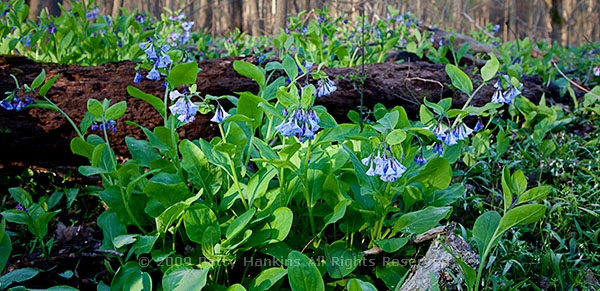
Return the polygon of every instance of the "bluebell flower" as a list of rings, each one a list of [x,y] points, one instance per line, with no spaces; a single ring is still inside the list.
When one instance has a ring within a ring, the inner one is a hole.
[[[437,154],[438,156],[442,156],[443,152],[443,147],[442,143],[435,143],[433,147],[433,152]]]
[[[378,150],[377,155],[370,154],[368,157],[362,159],[361,161],[365,166],[369,166],[369,169],[365,172],[369,176],[379,176],[382,181],[389,182],[394,182],[398,178],[406,171],[406,167],[399,162],[393,155],[390,149],[388,148],[382,152]]]
[[[143,77],[139,72],[140,71],[136,71],[136,73],[134,77],[134,83],[138,84],[142,81]]]
[[[157,81],[160,80],[160,74],[156,68],[157,67],[153,67],[151,71],[147,74],[146,78]]]
[[[170,92],[169,95],[170,100],[174,101],[179,98],[184,97],[185,95],[181,93],[177,90],[174,90]]]
[[[57,28],[56,27],[53,23],[49,23],[47,30],[48,33],[53,34],[57,32]]]
[[[521,91],[513,86],[511,86],[507,91],[505,94],[505,102],[508,104],[512,104],[515,97],[521,94]]]
[[[448,145],[449,146],[457,144],[457,138],[454,133],[448,133],[443,140],[444,144]]]
[[[170,110],[173,115],[177,115],[178,120],[184,123],[189,123],[194,121],[196,112],[197,112],[199,107],[190,100],[186,98],[179,98],[177,102],[173,105],[169,107]]]
[[[480,121],[482,120],[478,120],[474,128],[473,129],[474,132],[477,132],[485,128],[484,127],[484,126],[482,122]]]
[[[142,15],[137,15],[135,18],[136,21],[141,24],[144,24],[145,20],[145,17]]]
[[[415,156],[414,160],[417,165],[424,165],[427,161],[423,156],[422,154],[417,154],[419,155]]]
[[[185,17],[185,15],[182,11],[179,15],[175,16],[173,16],[173,15],[169,17],[169,20],[174,21],[182,21]]]
[[[16,207],[15,205],[15,209],[18,210],[19,210],[23,211],[28,212],[28,208],[24,208],[19,202]]]
[[[335,86],[334,82],[327,78],[325,82],[322,82],[320,79],[317,84],[318,84],[315,94],[316,97],[320,97],[327,96],[336,91],[337,87]]]
[[[497,81],[494,85],[494,86],[496,89],[491,99],[491,101],[492,103],[503,104],[507,101],[506,100],[502,91],[502,83],[500,78],[499,77]]]
[[[326,19],[326,18],[322,16],[318,16],[317,19],[316,19],[319,24],[323,23]]]
[[[210,121],[217,123],[220,123],[228,117],[230,116],[230,114],[226,112],[222,106],[221,107],[220,103],[217,103],[217,107],[215,111],[215,115],[211,119]]]
[[[320,128],[318,124],[320,120],[313,109],[296,109],[285,118],[280,125],[276,126],[275,129],[280,132],[284,136],[294,136],[298,137],[301,142],[307,138],[312,140],[316,132]]]
[[[181,34],[176,32],[171,32],[169,36],[167,40],[167,41],[173,45],[177,45],[181,36]]]
[[[4,108],[6,110],[14,110],[14,107],[11,101],[2,100],[4,101],[0,101],[0,107]]]
[[[456,140],[463,140],[467,138],[474,130],[470,128],[465,124],[462,122],[453,130],[452,134],[455,136]]]
[[[3,11],[0,15],[1,17],[5,17],[10,10],[11,6],[11,4],[8,4],[7,9]]]
[[[493,33],[497,33],[499,31],[500,27],[500,25],[498,24],[496,24],[492,26],[492,31]]]
[[[99,8],[95,8],[91,11],[86,12],[86,16],[85,14],[86,19],[96,19],[98,15],[99,11],[100,12]]]
[[[110,120],[103,123],[96,123],[92,124],[91,129],[92,130],[97,130],[104,131],[104,130],[116,132],[117,131],[116,127],[116,123],[114,120]]]
[[[441,122],[440,122],[432,129],[431,130],[438,140],[442,140],[446,137],[446,133]]]
[[[593,74],[596,76],[600,76],[600,66],[597,66],[593,68]]]
[[[191,37],[191,33],[189,31],[185,31],[182,36],[179,42],[180,44],[184,44],[190,41]],[[236,48],[238,46],[237,41],[235,44]]]
[[[10,99],[7,98],[7,99],[0,101],[0,107],[4,108],[6,110],[14,110],[19,111],[23,109],[29,105],[35,103],[34,99],[30,96],[26,96],[24,100],[23,99],[18,97],[14,97]]]
[[[192,27],[194,24],[194,22],[192,21],[188,22],[184,22],[182,23],[182,27],[184,30],[185,31],[190,31]]]
[[[160,57],[158,63],[156,64],[157,68],[165,68],[172,63],[172,62],[171,58],[167,55],[164,55]]]

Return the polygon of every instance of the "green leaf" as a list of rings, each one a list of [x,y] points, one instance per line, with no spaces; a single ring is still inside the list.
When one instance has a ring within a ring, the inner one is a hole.
[[[384,252],[391,253],[395,252],[402,248],[407,243],[409,239],[405,237],[401,238],[395,238],[383,239],[375,240],[376,245],[380,247]]]
[[[470,95],[473,90],[473,85],[468,75],[454,65],[450,64],[446,64],[445,69],[452,82],[453,85],[465,94]]]
[[[531,223],[536,222],[542,218],[547,208],[543,205],[537,204],[527,204],[525,205],[521,205],[509,210],[502,218],[496,231],[496,235],[499,236],[507,230],[514,226],[518,225],[522,225]]]
[[[326,215],[324,219],[326,222],[323,228],[324,230],[327,225],[335,223],[340,220],[344,216],[346,212],[347,206],[350,202],[345,200],[343,201],[339,201],[334,208],[333,213]]]
[[[295,60],[290,56],[286,54],[283,59],[282,64],[285,71],[287,75],[290,80],[295,80],[298,75],[298,68]]]
[[[35,89],[41,85],[45,79],[46,73],[44,69],[42,69],[42,70],[38,76],[33,80],[30,87],[33,89]]]
[[[368,282],[366,282],[356,278],[351,278],[353,279],[348,280],[346,288],[350,291],[377,291],[377,288],[372,284]]]
[[[460,183],[456,183],[451,186],[445,189],[441,190],[437,190],[430,194],[425,196],[424,199],[428,205],[440,207],[447,205],[450,205],[457,201],[463,197],[465,192],[464,185]]]
[[[278,172],[276,168],[272,167],[264,167],[254,174],[250,179],[247,186],[244,190],[245,197],[248,201],[248,205],[253,205],[255,200],[259,199],[265,195],[268,189],[269,184]]]
[[[87,110],[92,114],[97,117],[100,117],[104,115],[104,109],[101,102],[95,99],[88,99],[87,106]]]
[[[166,113],[166,108],[164,103],[163,100],[153,95],[149,94],[146,93],[137,88],[132,86],[128,86],[127,89],[128,94],[129,94],[134,97],[142,100],[148,103],[156,109],[160,115],[164,118]]]
[[[288,207],[279,207],[263,222],[262,228],[253,228],[257,229],[252,235],[247,242],[247,246],[260,246],[285,240],[291,230],[294,214]]]
[[[120,235],[127,233],[127,230],[123,224],[121,224],[117,215],[112,209],[103,212],[98,218],[98,222],[97,223],[103,233],[103,240],[101,248],[103,250],[114,250],[115,248],[112,242],[114,238]]]
[[[9,235],[6,234],[5,229],[6,223],[6,219],[3,218],[0,223],[0,273],[2,273],[2,271],[6,265],[11,254],[12,248],[11,240],[10,239]]]
[[[498,70],[499,66],[499,62],[495,55],[493,53],[488,55],[490,55],[490,60],[487,61],[485,65],[481,68],[481,75],[484,82],[487,82],[493,78],[496,74]]]
[[[240,95],[237,108],[237,113],[244,115],[252,119],[252,132],[254,132],[262,123],[263,116],[264,112],[263,108],[258,105],[262,103],[267,101],[249,92],[241,92]]]
[[[25,208],[29,208],[32,204],[32,198],[30,194],[22,188],[20,187],[14,187],[8,189],[11,196],[14,200],[18,202],[21,206]]]
[[[501,218],[500,214],[495,211],[488,211],[479,216],[476,220],[474,225],[472,234],[477,246],[479,254],[482,258],[484,252],[490,243],[496,243],[492,241],[493,237],[500,222]]]
[[[17,283],[26,281],[34,277],[41,272],[36,269],[32,268],[20,268],[22,269],[17,269],[6,274],[0,277],[0,285],[2,288],[7,287],[13,283]]]
[[[323,291],[325,290],[323,278],[322,277],[314,262],[304,254],[294,250],[295,251],[290,252],[287,258],[288,268],[288,279],[290,287],[294,291]]]
[[[402,143],[406,138],[406,134],[404,130],[400,129],[396,129],[392,131],[386,136],[386,142],[390,145],[396,145]]]
[[[355,252],[351,250],[346,247],[345,242],[338,241],[334,243],[327,248],[325,253],[326,257],[326,268],[328,273],[331,278],[336,279],[342,278],[347,276],[356,269],[361,262],[363,262],[363,255],[359,253]]]
[[[248,291],[261,291],[268,290],[272,287],[287,274],[287,270],[283,268],[275,267],[263,270],[259,275],[252,280],[248,288]]]
[[[256,212],[256,208],[250,208],[250,209],[241,215],[236,218],[228,227],[225,234],[226,238],[229,239],[233,238],[243,231],[246,226],[250,221],[253,217]]]
[[[206,285],[207,281],[208,269],[196,269],[189,266],[176,265],[169,268],[164,274],[162,280],[163,290],[184,291],[200,291]]]
[[[221,170],[215,167],[210,165],[204,153],[197,145],[186,139],[183,139],[179,146],[182,157],[182,167],[188,174],[190,182],[198,189],[204,189],[204,192],[210,197],[214,197],[221,187]]]
[[[158,234],[163,235],[167,232],[172,225],[184,214],[185,210],[190,206],[183,202],[177,202],[169,207],[156,218],[156,227]]]
[[[149,142],[145,140],[138,140],[132,137],[126,136],[125,138],[125,142],[133,158],[140,166],[149,168],[152,161],[159,159],[161,159],[161,156]]]
[[[531,189],[527,191],[518,197],[517,202],[517,204],[527,203],[528,202],[540,200],[545,198],[549,193],[553,191],[554,187],[547,185],[543,185]]]
[[[85,141],[82,137],[76,137],[71,140],[70,145],[71,151],[75,154],[80,155],[89,159],[91,160],[94,149],[94,145],[91,144]]]
[[[106,110],[105,115],[105,120],[116,120],[123,116],[126,111],[127,107],[126,101],[121,101],[111,106]]]
[[[185,213],[183,219],[187,236],[191,240],[198,243],[202,243],[202,239],[204,232],[207,227],[212,226],[217,230],[220,230],[216,215],[209,207],[203,204],[193,204]]]
[[[406,233],[413,233],[418,234],[423,233],[428,230],[438,225],[439,221],[446,217],[451,211],[451,207],[436,207],[428,206],[427,208],[417,211],[407,213],[402,215],[394,222],[393,227],[393,232],[395,233],[399,231],[402,231]]]
[[[56,81],[58,79],[59,75],[56,75],[53,77],[45,83],[44,84],[39,90],[38,93],[39,91],[40,96],[46,96],[46,95],[49,90],[53,85]]]
[[[264,88],[265,84],[265,73],[263,69],[255,65],[245,61],[235,60],[233,64],[233,67],[235,71],[244,76],[248,77],[257,82],[260,88]]]
[[[409,183],[420,183],[424,187],[429,189],[434,190],[446,189],[449,185],[452,179],[452,168],[449,162],[445,158],[441,157],[436,157],[438,158],[431,159],[421,171],[415,176],[409,179]]]
[[[513,195],[511,184],[512,186],[512,179],[511,181],[510,171],[506,165],[503,169],[501,179],[501,183],[503,191],[504,213],[506,214],[507,210],[508,210],[512,203],[512,199]]]
[[[512,189],[513,189],[515,195],[520,195],[526,191],[527,187],[527,180],[524,174],[521,170],[516,170],[518,171],[514,172],[511,178]]]
[[[143,191],[149,197],[153,198],[161,202],[166,208],[176,203],[184,200],[192,196],[192,193],[190,192],[186,182],[180,180],[180,176],[175,174],[170,174],[161,172],[151,178],[147,184]]]
[[[191,62],[187,63],[174,65],[167,77],[167,80],[172,88],[175,88],[183,84],[195,84],[196,82],[198,71],[198,64],[195,62]]]
[[[140,264],[136,261],[130,261],[123,265],[118,269],[111,282],[111,290],[152,290],[152,283],[148,273],[142,272],[140,268]]]

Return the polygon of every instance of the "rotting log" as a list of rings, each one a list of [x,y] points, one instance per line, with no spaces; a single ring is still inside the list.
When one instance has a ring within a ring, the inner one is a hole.
[[[139,84],[133,84],[136,63],[128,61],[91,66],[65,65],[36,63],[24,57],[4,55],[0,57],[0,92],[11,91],[16,87],[10,75],[14,75],[21,83],[29,83],[45,68],[48,78],[60,73],[59,79],[46,95],[79,124],[85,113],[87,100],[93,98],[100,100],[108,97],[112,103],[125,100],[128,106],[127,112],[117,123],[117,132],[109,134],[110,142],[118,155],[129,156],[124,141],[125,135],[141,139],[145,138],[140,129],[124,122],[132,121],[150,129],[162,123],[160,116],[149,104],[128,95],[126,88],[130,84],[161,99],[164,93],[163,82],[144,80]],[[57,112],[35,108],[16,112],[0,109],[0,148],[0,165],[20,164],[50,167],[88,164],[84,160],[72,154],[69,147],[70,140],[75,134],[67,121]],[[410,117],[415,118],[423,98],[435,102],[443,98],[453,97],[453,106],[463,106],[468,97],[449,86],[451,82],[442,65],[423,62],[407,63],[384,63],[365,65],[363,104],[367,109],[379,102],[390,108],[397,105],[404,106]],[[232,65],[234,61],[242,58],[230,57],[199,62],[199,66],[202,70],[197,77],[198,92],[217,96],[230,95],[245,91],[258,92],[258,87],[255,82],[236,73]],[[324,68],[325,72],[335,81],[338,90],[329,96],[317,99],[315,104],[324,105],[339,122],[347,121],[348,110],[356,110],[361,103],[358,78],[361,74],[361,66],[353,68]],[[196,120],[179,129],[179,135],[188,139],[211,138],[219,133],[217,127],[209,121],[211,116],[197,115]],[[542,87],[540,78],[524,77],[524,96],[536,102],[544,92],[549,99],[551,94]],[[472,105],[481,106],[490,100],[494,90],[493,86],[487,84],[472,101]],[[467,74],[476,67],[466,67]],[[481,81],[474,78],[475,87]],[[241,60],[254,61],[253,57]]]

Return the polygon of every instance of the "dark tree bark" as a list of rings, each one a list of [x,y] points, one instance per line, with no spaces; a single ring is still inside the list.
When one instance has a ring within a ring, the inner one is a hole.
[[[117,122],[117,133],[109,132],[109,140],[119,156],[128,156],[128,151],[124,143],[125,136],[146,139],[140,129],[125,122],[132,121],[150,129],[162,124],[162,120],[158,114],[149,104],[128,95],[126,88],[131,85],[155,96],[163,96],[164,90],[160,82],[144,80],[139,84],[133,84],[136,63],[130,61],[105,64],[93,67],[84,67],[73,65],[39,64],[19,56],[0,56],[0,92],[13,91],[15,84],[9,74],[14,74],[21,83],[30,83],[42,69],[46,70],[48,78],[60,73],[60,78],[46,95],[79,124],[86,111],[86,104],[89,98],[100,100],[108,98],[114,103],[124,100],[128,103],[127,113]],[[74,132],[66,120],[58,113],[44,109],[34,108],[17,112],[0,109],[0,148],[7,149],[0,152],[0,164],[20,163],[54,167],[58,166],[87,164],[71,153],[69,144]],[[451,97],[455,106],[462,106],[468,97],[445,85],[451,83],[442,65],[420,62],[410,63],[384,63],[365,66],[364,105],[369,109],[379,102],[390,108],[397,105],[404,106],[410,117],[415,118],[424,99],[435,102],[443,98]],[[202,70],[198,75],[197,84],[199,92],[216,96],[229,95],[245,91],[258,92],[258,87],[255,82],[236,73],[232,65],[235,58],[231,58],[203,61],[198,64]],[[356,91],[355,76],[360,75],[360,68],[325,68],[325,72],[334,80],[338,90],[329,96],[318,98],[316,103],[325,106],[338,122],[346,122],[348,110],[356,110],[360,102],[360,93]],[[195,121],[179,129],[180,136],[191,139],[205,138],[209,139],[218,134],[218,128],[209,119],[213,116],[197,115]],[[525,96],[536,102],[544,91],[547,99],[553,97],[552,91],[546,93],[540,78],[523,78]],[[475,97],[472,104],[480,107],[489,101],[494,91],[493,86],[487,85]],[[246,61],[255,61],[252,57]],[[469,67],[468,72],[475,67]]]
[[[557,41],[560,45],[562,42],[562,30],[564,21],[561,15],[563,8],[562,6],[563,2],[562,0],[552,0],[552,4],[550,9],[551,25],[552,26],[551,37],[552,41]]]

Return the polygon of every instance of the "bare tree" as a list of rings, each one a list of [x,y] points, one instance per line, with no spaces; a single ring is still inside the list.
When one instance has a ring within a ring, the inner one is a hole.
[[[230,6],[231,17],[230,28],[231,31],[235,30],[235,28],[237,28],[241,31],[245,30],[244,29],[243,24],[243,0],[229,0]]]

